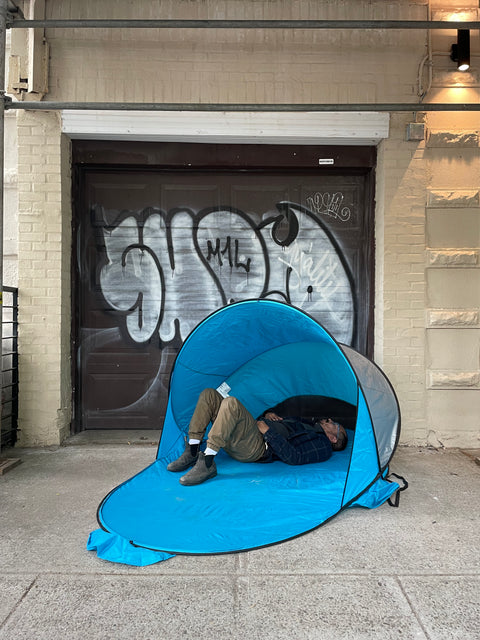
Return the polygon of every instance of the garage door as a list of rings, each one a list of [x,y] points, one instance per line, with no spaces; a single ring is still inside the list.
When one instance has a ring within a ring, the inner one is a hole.
[[[139,145],[137,154],[132,146],[77,143],[74,155],[75,178],[74,265],[74,348],[75,429],[158,429],[161,425],[167,402],[169,374],[180,345],[197,323],[220,307],[236,301],[260,298],[281,300],[302,309],[318,320],[339,340],[368,354],[371,349],[372,324],[371,307],[373,275],[373,149],[337,150],[309,147],[194,145]]]

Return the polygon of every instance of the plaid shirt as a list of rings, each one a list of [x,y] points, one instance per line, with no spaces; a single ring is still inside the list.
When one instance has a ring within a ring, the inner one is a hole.
[[[332,445],[323,430],[313,430],[311,426],[299,420],[288,419],[280,423],[288,429],[288,436],[281,435],[276,429],[276,422],[264,419],[270,428],[263,436],[268,446],[266,454],[262,461],[269,462],[280,460],[288,464],[297,465],[326,461],[332,454]]]

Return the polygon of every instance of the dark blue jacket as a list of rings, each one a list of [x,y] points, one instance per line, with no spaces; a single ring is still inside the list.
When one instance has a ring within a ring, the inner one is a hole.
[[[312,425],[299,419],[293,418],[286,418],[279,422],[263,419],[270,429],[263,436],[267,446],[267,454],[262,461],[268,462],[276,460],[280,460],[290,465],[300,465],[328,460],[332,454],[332,446],[324,431],[317,425],[314,430]]]

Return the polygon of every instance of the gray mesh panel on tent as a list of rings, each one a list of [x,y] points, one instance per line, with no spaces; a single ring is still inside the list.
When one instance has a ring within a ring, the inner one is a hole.
[[[390,460],[397,444],[400,430],[400,413],[397,399],[390,383],[379,367],[352,348],[345,345],[340,345],[356,374],[367,402],[372,419],[380,465],[383,470]]]

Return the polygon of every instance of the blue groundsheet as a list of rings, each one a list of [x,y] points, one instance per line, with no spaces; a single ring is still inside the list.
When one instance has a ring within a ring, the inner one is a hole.
[[[278,461],[270,464],[237,462],[221,451],[218,458],[219,475],[206,483],[192,487],[183,487],[177,480],[182,474],[168,472],[163,461],[156,461],[136,476],[120,486],[99,511],[99,523],[117,536],[138,546],[174,555],[178,553],[201,554],[223,553],[266,546],[295,537],[317,527],[341,510],[351,446],[344,451],[335,453],[327,462],[293,467]],[[381,504],[398,488],[397,484],[381,480],[374,483],[374,490],[363,495],[357,505],[373,508]],[[151,556],[154,562],[164,559]],[[118,562],[124,553],[123,547]]]

